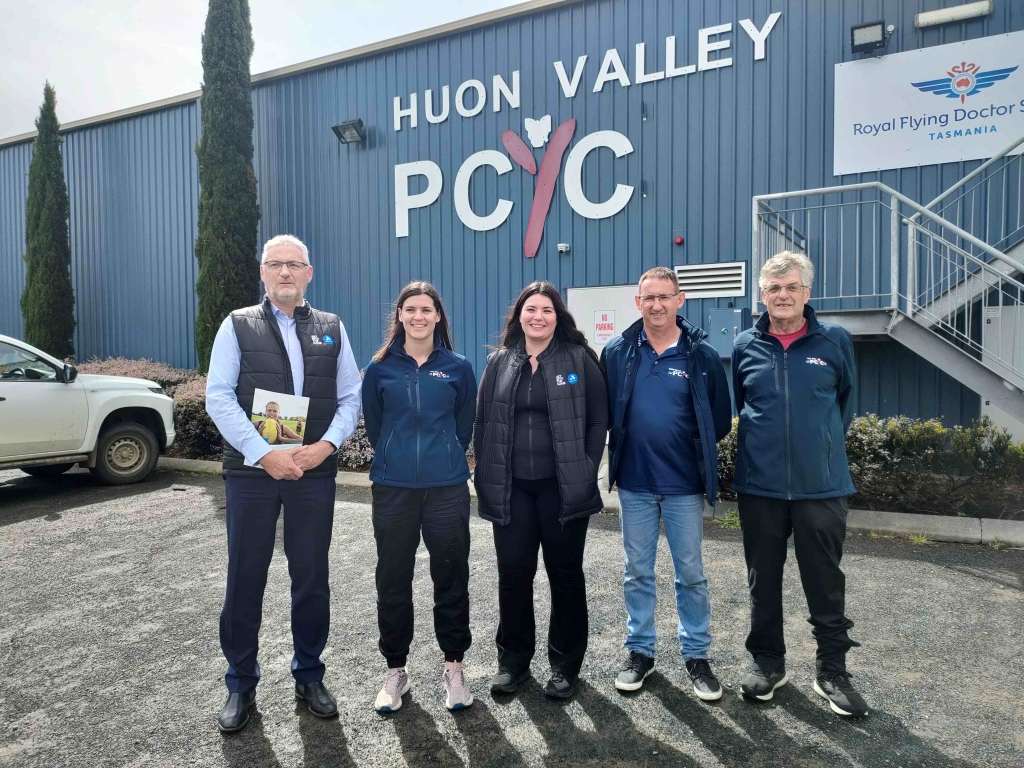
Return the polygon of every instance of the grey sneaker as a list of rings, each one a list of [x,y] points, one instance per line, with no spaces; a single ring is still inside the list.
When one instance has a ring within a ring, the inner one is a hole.
[[[396,711],[402,707],[402,696],[410,690],[410,682],[406,669],[389,669],[386,674],[384,685],[378,694],[374,706],[378,712],[386,713]]]
[[[768,701],[772,699],[776,690],[788,681],[788,677],[785,667],[781,666],[773,672],[766,672],[755,663],[754,667],[741,680],[741,690],[744,695],[762,701]]]
[[[832,711],[839,715],[860,717],[867,716],[869,709],[863,698],[854,688],[850,680],[850,674],[844,669],[823,668],[818,661],[818,670],[812,689],[820,696],[828,701]]]
[[[449,710],[457,710],[466,708],[472,705],[474,700],[471,692],[465,680],[463,669],[461,665],[444,671],[442,679],[446,694],[445,705]]]

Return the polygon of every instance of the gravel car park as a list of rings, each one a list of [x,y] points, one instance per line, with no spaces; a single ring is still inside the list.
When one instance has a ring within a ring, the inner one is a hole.
[[[432,636],[427,561],[422,549],[415,584],[417,634],[409,664],[413,687],[401,711],[384,718],[371,709],[382,662],[377,649],[369,493],[339,488],[332,547],[332,629],[325,660],[342,717],[321,722],[296,705],[289,668],[288,579],[280,539],[268,583],[260,653],[259,717],[237,736],[223,738],[216,728],[224,668],[216,631],[226,572],[223,483],[218,477],[158,472],[142,484],[113,488],[79,468],[56,480],[0,471],[0,723],[0,765],[25,767],[78,766],[772,766],[967,767],[1019,766],[1024,755],[1024,708],[1015,692],[1024,688],[1024,551],[851,535],[844,564],[855,637],[865,645],[850,654],[851,671],[874,710],[863,722],[840,720],[811,690],[814,650],[795,567],[786,571],[785,594],[791,681],[765,706],[742,701],[735,686],[748,661],[743,647],[749,612],[740,535],[708,521],[704,552],[712,598],[713,656],[728,691],[720,703],[710,706],[693,697],[675,645],[675,613],[668,551],[659,552],[658,668],[638,695],[619,695],[612,685],[622,654],[621,540],[616,516],[598,515],[590,528],[586,559],[592,630],[580,696],[566,705],[546,701],[535,681],[513,699],[493,699],[485,688],[495,661],[496,573],[490,525],[472,518],[471,617],[474,642],[465,664],[478,701],[462,713],[447,712],[440,692],[441,661]],[[539,625],[547,621],[547,589],[537,586]],[[547,670],[538,658],[532,671],[542,682]]]

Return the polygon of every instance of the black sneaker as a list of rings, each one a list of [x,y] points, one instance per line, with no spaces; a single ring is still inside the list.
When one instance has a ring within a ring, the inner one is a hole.
[[[744,695],[762,701],[770,701],[773,697],[774,691],[783,685],[789,680],[785,667],[781,666],[775,671],[770,673],[766,672],[755,663],[753,669],[745,675],[741,681],[741,690]]]
[[[615,681],[615,688],[621,691],[635,691],[641,688],[646,677],[653,672],[655,664],[654,658],[635,651],[630,651],[628,660],[622,670],[618,675]]]
[[[559,671],[553,670],[544,690],[544,695],[549,698],[558,699],[568,699],[572,697],[576,691],[577,678],[568,676]]]
[[[491,681],[490,687],[492,693],[515,693],[520,686],[530,677],[529,669],[520,672],[500,668]]]
[[[696,658],[685,661],[687,672],[693,684],[693,689],[698,698],[705,701],[714,701],[720,699],[724,693],[722,687],[712,671],[709,661],[704,658]]]
[[[846,670],[823,668],[819,662],[817,675],[813,685],[814,691],[829,702],[832,711],[839,715],[846,716],[866,716],[869,711],[868,707],[862,696],[854,688],[850,680],[851,676]]]

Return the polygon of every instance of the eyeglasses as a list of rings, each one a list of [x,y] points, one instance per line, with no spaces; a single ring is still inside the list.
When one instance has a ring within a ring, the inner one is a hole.
[[[302,270],[310,266],[308,262],[292,261],[285,262],[277,261],[266,261],[261,264],[269,271],[276,272],[280,271],[283,267],[287,266],[290,271],[297,271]]]
[[[789,295],[795,295],[807,287],[796,283],[783,286],[775,284],[764,289],[765,293],[770,296],[777,296],[784,288]]]
[[[642,305],[647,306],[653,305],[655,301],[665,304],[675,298],[679,293],[674,294],[644,295],[638,297]]]

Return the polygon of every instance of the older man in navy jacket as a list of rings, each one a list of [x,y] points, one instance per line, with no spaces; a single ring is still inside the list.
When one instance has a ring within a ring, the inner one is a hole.
[[[867,715],[867,705],[851,684],[844,657],[855,644],[848,635],[853,623],[845,614],[845,577],[839,566],[846,532],[847,497],[855,492],[845,450],[845,433],[852,419],[852,395],[856,374],[851,334],[840,326],[819,322],[808,302],[814,265],[803,255],[783,251],[765,262],[759,280],[766,311],[754,328],[737,336],[732,356],[735,401],[739,415],[738,450],[734,487],[737,492],[751,599],[751,629],[745,646],[754,658],[754,668],[740,681],[743,694],[761,700],[771,700],[774,690],[787,682],[782,610],[782,576],[791,532],[818,650],[814,688],[839,715]]]

